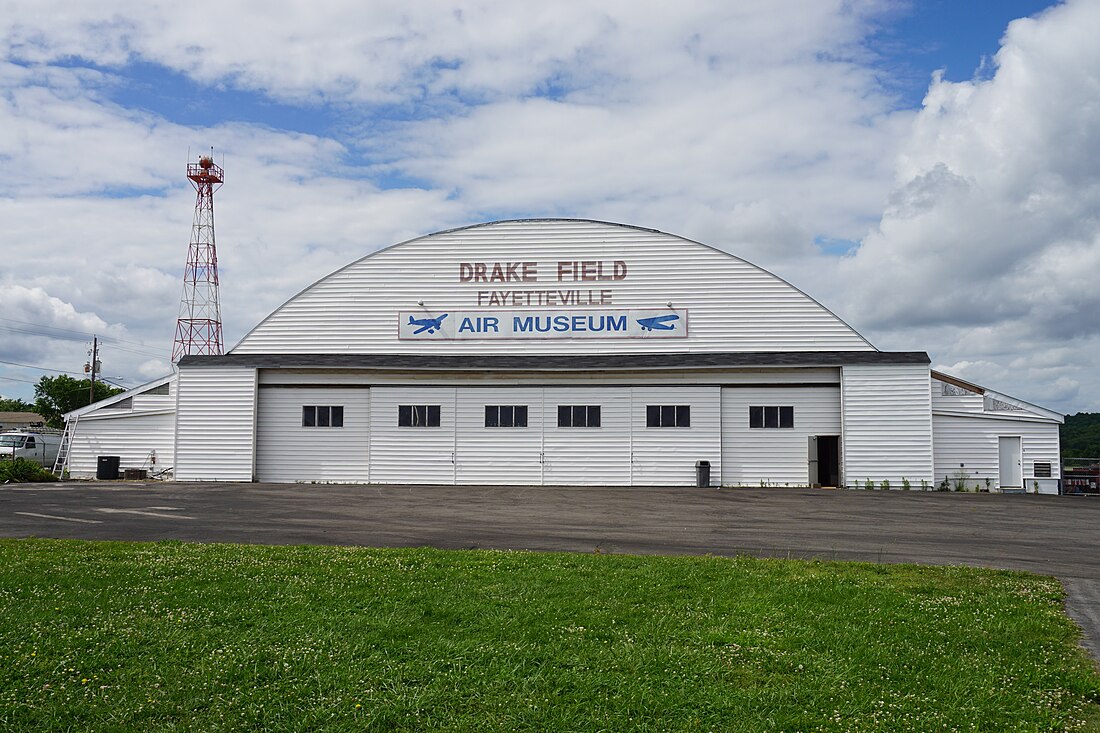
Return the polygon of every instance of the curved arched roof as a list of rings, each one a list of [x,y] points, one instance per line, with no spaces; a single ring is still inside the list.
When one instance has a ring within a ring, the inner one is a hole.
[[[722,250],[663,232],[626,225],[579,219],[529,219],[492,222],[423,236],[374,252],[313,283],[270,314],[232,349],[231,354],[511,354],[552,353],[557,354],[707,352],[875,351],[870,343],[828,309],[778,276]],[[561,338],[550,341],[482,339],[412,341],[399,338],[398,321],[410,314],[531,312],[564,313],[657,310],[671,303],[689,325],[682,339],[647,338]],[[468,277],[478,263],[485,265],[486,278],[492,277],[494,263],[509,281],[482,282]],[[582,272],[600,272],[600,281],[580,280],[583,262],[604,263]],[[525,282],[519,279],[523,267],[508,268],[508,263],[534,263]]]

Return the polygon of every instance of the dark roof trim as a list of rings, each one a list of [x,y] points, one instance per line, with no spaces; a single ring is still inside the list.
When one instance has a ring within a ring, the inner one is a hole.
[[[178,363],[181,368],[221,367],[228,366],[255,368],[343,368],[389,370],[452,371],[498,371],[521,370],[548,371],[596,371],[603,370],[632,371],[652,369],[685,369],[759,367],[833,367],[849,365],[930,364],[928,354],[921,352],[842,351],[811,352],[773,352],[685,353],[569,355],[499,355],[375,354],[230,354],[218,356],[185,355]]]

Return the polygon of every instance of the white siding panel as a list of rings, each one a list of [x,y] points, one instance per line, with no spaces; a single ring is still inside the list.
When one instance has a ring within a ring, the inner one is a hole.
[[[664,339],[566,340],[545,341],[547,353],[606,353],[610,344],[617,353],[654,353],[675,350],[696,352],[874,350],[867,341],[820,304],[773,274],[720,250],[664,233],[620,225],[576,220],[540,220],[501,222],[430,235],[376,253],[351,264],[312,285],[279,308],[231,350],[236,354],[277,353],[415,353],[419,354],[532,353],[540,344],[522,340],[404,341],[398,339],[398,312],[416,310],[421,300],[426,314],[457,310],[492,310],[493,306],[479,304],[479,293],[580,290],[586,304],[590,290],[602,309],[661,308],[668,302],[689,312],[688,338],[676,339],[674,348]],[[459,281],[460,262],[537,262],[538,282],[479,283]],[[557,261],[625,261],[629,268],[626,278],[618,281],[557,281]],[[510,302],[497,308],[532,307],[527,303]]]
[[[631,392],[629,388],[546,388],[545,393],[544,450],[544,484],[549,485],[590,485],[629,486],[631,481]],[[597,428],[557,427],[557,409],[559,405],[601,405],[601,426]]]
[[[496,371],[394,371],[341,368],[326,369],[306,368],[260,369],[259,385],[340,385],[385,386],[422,384],[426,386],[497,387],[525,386],[534,387],[575,385],[656,386],[660,385],[681,386],[781,383],[840,383],[840,370],[836,367],[778,367],[765,369],[755,368],[692,370],[651,370],[595,372],[580,370],[574,372]]]
[[[456,389],[452,387],[416,387],[377,387],[371,389],[370,456],[370,481],[376,483],[427,484],[453,484],[455,480],[455,412]],[[440,427],[398,427],[398,409],[400,405],[441,405]]]
[[[805,486],[809,481],[808,442],[811,435],[841,435],[840,386],[834,387],[784,387],[722,388],[721,400],[722,485],[758,485],[763,482],[769,485]],[[749,427],[749,406],[794,406],[794,429],[755,429]]]
[[[80,478],[95,477],[98,455],[120,456],[120,469],[133,468],[144,468],[151,471],[171,468],[174,463],[174,412],[165,411],[157,414],[140,414],[126,413],[115,416],[83,417],[79,419],[69,454],[69,469],[71,477]],[[155,465],[152,455],[155,451]]]
[[[884,365],[880,366],[845,366],[842,370],[843,452],[842,481],[850,486],[870,480],[877,484],[886,479],[897,488],[905,477],[913,484],[933,478],[933,451],[930,386],[930,368],[925,365]]]
[[[248,481],[253,480],[256,391],[256,369],[224,367],[180,368],[176,421],[176,467],[175,476],[177,480],[209,480]]]
[[[257,476],[260,481],[305,482],[369,482],[369,451],[370,393],[368,388],[308,388],[260,388],[257,427]],[[302,427],[302,407],[307,406],[343,406],[343,427]]]
[[[721,391],[719,387],[638,387],[631,390],[632,408],[632,485],[695,486],[695,463],[701,459],[711,462],[711,483],[717,486],[721,476]],[[690,427],[647,428],[647,409],[648,405],[690,405]]]
[[[459,388],[457,395],[457,484],[537,485],[542,483],[542,436],[545,417],[543,406],[543,390],[539,388]],[[487,405],[526,405],[528,409],[528,423],[526,428],[485,428],[485,409]]]
[[[984,488],[988,478],[992,488],[999,488],[999,471],[998,438],[1002,436],[1021,436],[1023,474],[1027,491],[1034,490],[1034,462],[1051,462],[1051,479],[1060,478],[1060,458],[1059,425],[1055,423],[940,415],[934,415],[935,477],[937,483],[946,478],[952,481],[960,470],[967,475],[969,484]]]

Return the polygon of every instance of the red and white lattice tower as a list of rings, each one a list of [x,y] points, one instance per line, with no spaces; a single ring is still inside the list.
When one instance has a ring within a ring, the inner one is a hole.
[[[192,232],[184,274],[184,283],[171,361],[176,364],[183,355],[222,355],[223,348],[214,224],[213,194],[223,183],[223,169],[214,163],[212,156],[200,156],[198,163],[188,163],[187,175],[197,192]]]

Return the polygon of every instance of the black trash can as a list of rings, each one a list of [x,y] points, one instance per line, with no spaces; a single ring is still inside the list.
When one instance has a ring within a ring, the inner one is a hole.
[[[710,481],[711,465],[709,461],[696,461],[696,487],[710,487]]]
[[[117,480],[119,476],[120,456],[97,456],[97,469],[96,478],[99,480]]]

